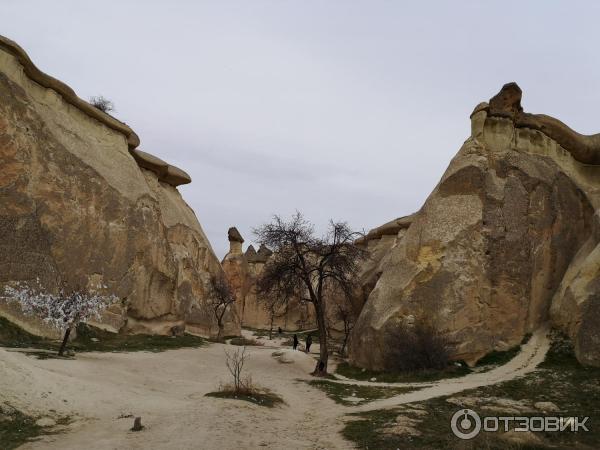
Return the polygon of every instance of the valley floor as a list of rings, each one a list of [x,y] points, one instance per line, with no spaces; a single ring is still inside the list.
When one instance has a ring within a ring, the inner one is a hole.
[[[254,383],[284,397],[285,405],[269,408],[238,400],[204,397],[231,379],[225,364],[225,350],[232,351],[240,347],[213,343],[205,347],[174,350],[158,353],[143,352],[127,353],[78,353],[75,359],[39,359],[16,350],[0,348],[0,401],[36,418],[44,417],[58,424],[53,428],[58,434],[44,435],[19,447],[25,449],[239,449],[332,449],[365,448],[449,448],[467,443],[459,441],[449,432],[449,420],[454,410],[464,407],[488,408],[486,401],[499,411],[503,408],[523,413],[537,411],[533,403],[544,398],[545,392],[519,388],[524,383],[543,384],[553,380],[564,385],[564,394],[577,391],[578,386],[566,386],[552,371],[536,369],[544,360],[549,344],[546,332],[541,331],[532,336],[517,355],[505,364],[459,377],[430,382],[392,383],[352,380],[338,375],[336,379],[316,380],[309,375],[314,367],[318,346],[311,355],[298,351],[279,351],[288,339],[260,339],[266,345],[246,347],[250,355],[246,368]],[[141,416],[144,429],[140,432],[130,431],[135,416]],[[582,372],[574,366],[564,373],[571,377]],[[510,399],[513,384],[521,397]],[[600,392],[600,386],[592,385],[590,393]],[[591,373],[581,379],[595,379],[595,372]],[[529,390],[532,398],[528,400],[522,398]],[[253,334],[245,329],[245,337],[250,338]],[[493,396],[497,390],[504,398]]]
[[[44,436],[41,440],[23,445],[22,449],[150,449],[232,449],[249,448],[304,449],[345,449],[353,446],[341,437],[343,408],[325,397],[321,392],[298,379],[312,379],[308,374],[314,368],[314,360],[308,355],[299,352],[294,363],[284,364],[271,356],[273,349],[248,346],[250,357],[247,364],[247,373],[251,375],[255,384],[269,389],[282,396],[287,404],[280,407],[268,408],[237,400],[204,397],[206,393],[217,390],[219,383],[231,381],[225,363],[224,344],[212,344],[204,348],[175,350],[159,353],[80,353],[75,360],[39,360],[19,352],[0,349],[0,398],[12,406],[33,415],[45,414],[58,418],[69,417],[72,422],[66,433]],[[129,431],[133,424],[133,416],[141,416],[145,429],[138,433]]]

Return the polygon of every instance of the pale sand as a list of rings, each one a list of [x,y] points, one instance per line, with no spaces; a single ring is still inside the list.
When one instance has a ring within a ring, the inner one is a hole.
[[[175,350],[158,353],[80,353],[75,360],[38,360],[20,353],[0,349],[0,399],[30,414],[53,416],[51,409],[56,411],[55,416],[68,415],[75,419],[67,433],[45,437],[40,441],[25,445],[23,449],[244,449],[262,448],[283,449],[347,449],[353,446],[341,437],[345,408],[337,405],[320,391],[296,379],[312,379],[309,374],[315,363],[313,357],[297,351],[292,364],[282,364],[271,356],[273,349],[249,347],[248,374],[252,375],[254,382],[281,395],[287,404],[280,407],[268,408],[237,400],[204,397],[205,393],[215,391],[221,381],[228,382],[230,377],[225,366],[224,349],[233,350],[240,347],[213,344],[205,348]],[[130,432],[133,418],[120,419],[116,417],[129,414],[141,417],[146,428],[140,432]]]
[[[284,365],[271,356],[279,341],[262,340],[270,347],[248,347],[250,357],[246,368],[256,384],[268,388],[282,396],[287,405],[270,409],[241,401],[204,397],[205,393],[216,390],[220,382],[231,381],[225,365],[224,349],[234,350],[239,347],[212,344],[206,348],[174,350],[160,353],[82,353],[74,360],[39,360],[17,352],[0,349],[0,399],[30,414],[54,417],[69,415],[75,420],[66,432],[21,447],[25,449],[246,449],[260,448],[281,449],[344,449],[354,447],[340,435],[345,413],[381,409],[453,394],[466,390],[510,380],[530,372],[543,360],[549,345],[546,330],[539,330],[510,363],[487,372],[470,374],[464,377],[429,383],[378,383],[341,380],[336,382],[347,384],[396,387],[413,386],[420,390],[354,407],[346,407],[336,404],[321,392],[296,379],[309,380],[315,363],[314,356],[286,350],[284,359],[293,361]],[[130,414],[140,416],[146,428],[139,433],[129,432],[134,419],[117,417]]]

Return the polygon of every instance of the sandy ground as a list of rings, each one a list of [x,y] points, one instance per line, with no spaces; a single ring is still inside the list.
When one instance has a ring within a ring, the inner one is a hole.
[[[38,360],[20,353],[0,349],[0,398],[18,408],[30,413],[59,416],[69,415],[75,420],[67,433],[51,436],[21,447],[27,449],[242,449],[262,448],[285,449],[345,449],[353,447],[340,436],[344,408],[330,400],[321,392],[296,379],[313,379],[308,374],[314,367],[314,358],[301,352],[293,352],[293,363],[283,364],[271,356],[273,349],[249,347],[248,374],[252,375],[254,382],[281,395],[288,405],[269,409],[243,401],[204,397],[206,393],[216,390],[221,381],[228,382],[230,377],[225,366],[224,348],[235,349],[240,347],[213,344],[205,348],[175,350],[159,353],[79,353],[76,360]],[[140,416],[146,428],[140,432],[129,432],[134,419],[117,417],[130,414]]]
[[[206,393],[216,390],[220,382],[231,381],[225,365],[224,349],[234,350],[239,347],[214,344],[204,348],[175,350],[159,353],[80,353],[75,360],[39,360],[14,351],[0,349],[0,399],[30,414],[54,417],[69,416],[74,420],[67,432],[25,445],[24,449],[248,449],[258,448],[281,449],[341,449],[354,448],[340,434],[345,413],[380,409],[452,394],[465,390],[509,380],[532,371],[543,360],[549,345],[546,332],[540,331],[534,335],[515,358],[505,365],[487,372],[470,374],[464,377],[431,383],[379,383],[337,380],[341,383],[380,386],[416,386],[421,390],[353,407],[344,407],[327,398],[323,392],[297,380],[308,380],[315,363],[313,356],[287,350],[283,358],[293,362],[284,365],[272,356],[273,350],[285,340],[264,341],[268,347],[247,347],[250,354],[246,369],[256,384],[270,389],[283,397],[287,405],[269,409],[242,401],[204,397]],[[127,415],[141,416],[145,429],[139,433],[131,432],[132,418],[118,418]]]

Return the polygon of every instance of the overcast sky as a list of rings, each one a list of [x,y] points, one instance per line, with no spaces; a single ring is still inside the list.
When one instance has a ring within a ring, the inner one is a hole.
[[[219,257],[227,251],[227,228],[235,224],[249,243],[252,229],[276,214],[288,215],[299,209],[322,230],[330,218],[346,220],[356,229],[368,229],[419,209],[470,132],[469,115],[476,103],[489,99],[504,83],[516,80],[524,91],[524,110],[554,115],[581,133],[600,132],[600,1],[369,1],[297,0],[131,1],[0,0],[0,33],[20,43],[40,69],[67,83],[83,98],[102,94],[116,104],[115,116],[129,124],[140,135],[142,148],[189,172],[194,182],[179,189],[193,208]]]

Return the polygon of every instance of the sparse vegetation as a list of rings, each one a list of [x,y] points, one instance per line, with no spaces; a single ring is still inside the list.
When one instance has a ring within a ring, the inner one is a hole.
[[[411,382],[426,382],[449,378],[462,377],[474,371],[463,362],[451,362],[441,370],[429,369],[398,371],[391,370],[383,371],[373,371],[353,366],[346,362],[342,362],[337,366],[336,373],[348,378],[361,381],[369,381],[373,379],[378,382],[398,383]],[[525,336],[522,343],[505,351],[494,351],[479,360],[475,368],[479,371],[486,370],[490,370],[496,367],[507,363],[519,353],[522,345],[526,344],[531,336],[530,334]]]
[[[92,351],[107,352],[124,352],[145,351],[158,352],[172,349],[203,346],[207,342],[202,338],[186,334],[182,336],[142,335],[128,335],[111,333],[85,324],[80,324],[77,328],[77,337],[70,342],[70,348],[77,352],[88,352]],[[14,348],[31,348],[43,350],[55,351],[60,347],[60,342],[31,335],[6,319],[0,317],[0,346]],[[48,352],[41,352],[27,352],[44,360],[50,356]]]
[[[343,434],[361,449],[433,449],[538,449],[546,448],[563,449],[581,448],[586,449],[597,448],[600,437],[600,428],[596,425],[600,417],[600,406],[597,400],[600,396],[600,369],[581,366],[576,359],[569,341],[560,335],[556,335],[547,357],[538,370],[525,376],[507,382],[462,392],[455,397],[444,397],[407,405],[391,410],[369,412],[350,415]],[[558,432],[548,433],[536,432],[531,436],[521,435],[530,441],[518,443],[507,440],[509,436],[499,432],[483,432],[471,441],[463,441],[455,437],[450,429],[450,418],[460,407],[470,407],[480,413],[491,415],[522,416],[589,416],[590,432]],[[558,412],[543,411],[533,406],[538,402],[551,402],[559,408]],[[413,423],[413,433],[398,426],[403,423]],[[476,399],[476,406],[465,403],[467,399]],[[520,405],[528,406],[518,412],[514,411]]]
[[[224,319],[228,311],[231,311],[233,306],[235,303],[235,296],[232,291],[228,281],[223,275],[213,275],[211,279],[212,295],[207,303],[207,308],[210,309],[217,324],[218,330],[216,338],[217,342],[221,340],[224,328]]]
[[[260,390],[255,388],[251,391],[245,392],[236,392],[230,388],[232,387],[225,384],[219,391],[207,393],[206,396],[210,397],[225,398],[245,401],[267,407],[273,407],[285,403],[281,396],[278,395],[265,389]]]
[[[36,424],[36,419],[30,416],[24,414],[16,410],[12,410],[6,413],[0,410],[0,440],[1,448],[8,450],[15,449],[33,438],[44,434],[44,428]]]
[[[274,299],[283,305],[293,298],[313,304],[319,332],[319,359],[312,374],[320,376],[327,374],[329,355],[327,328],[327,304],[333,294],[342,295],[350,302],[357,286],[359,263],[366,255],[365,250],[354,244],[358,234],[350,229],[347,223],[331,221],[328,232],[324,237],[316,237],[313,226],[298,211],[288,222],[275,215],[272,222],[255,229],[258,242],[273,250],[273,254],[266,263],[257,284],[257,294],[261,297]]]
[[[0,403],[0,447],[4,450],[10,450],[15,449],[28,442],[40,436],[45,435],[57,434],[62,431],[55,427],[48,427],[36,424],[38,418],[27,415],[8,405]],[[63,417],[56,420],[56,425],[60,426],[67,425],[72,420],[68,417]]]
[[[254,385],[251,377],[243,375],[245,364],[249,356],[246,351],[245,346],[232,352],[225,351],[227,368],[234,382],[220,386],[218,391],[207,393],[206,396],[213,397],[234,399],[246,401],[257,404],[262,406],[273,407],[284,402],[280,396],[267,389]]]
[[[359,405],[378,399],[387,398],[413,391],[418,390],[414,388],[392,388],[344,384],[323,380],[310,380],[308,384],[318,388],[326,393],[328,397],[334,400],[335,402],[346,406]]]
[[[96,108],[106,113],[116,111],[113,102],[109,100],[102,96],[93,96],[89,98],[89,103]]]
[[[374,371],[360,368],[353,366],[346,362],[342,362],[337,366],[336,373],[351,379],[362,381],[369,381],[373,379],[378,382],[396,383],[411,382],[423,382],[434,381],[446,378],[452,378],[466,375],[472,371],[463,363],[457,363],[451,364],[442,370],[433,370],[431,369],[396,372],[390,371]]]

